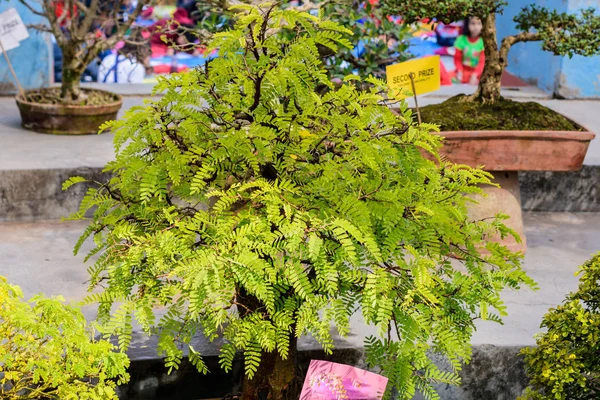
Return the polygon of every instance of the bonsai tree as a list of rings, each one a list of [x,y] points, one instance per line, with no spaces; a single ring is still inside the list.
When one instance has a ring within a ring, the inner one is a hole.
[[[502,0],[389,0],[383,3],[389,12],[402,15],[406,23],[412,23],[425,18],[435,18],[444,22],[458,21],[470,16],[480,17],[483,25],[482,34],[485,50],[485,66],[476,92],[466,99],[479,101],[492,104],[500,98],[501,77],[508,63],[508,54],[511,46],[519,42],[541,41],[543,49],[558,55],[572,56],[576,54],[587,56],[600,53],[598,38],[600,34],[600,16],[595,15],[594,9],[582,10],[579,16],[553,11],[533,5],[524,8],[515,20],[520,33],[503,38],[499,46],[497,38],[496,14],[501,12],[506,2]]]
[[[116,384],[126,383],[129,377],[126,371],[130,361],[125,354],[114,352],[114,346],[106,341],[93,339],[93,332],[86,324],[85,318],[79,309],[64,304],[62,298],[47,298],[39,295],[26,302],[22,300],[23,294],[19,287],[9,284],[5,278],[0,275],[0,348],[0,398],[7,400],[33,400],[40,399],[53,400],[76,399],[118,399],[116,393]]]
[[[62,77],[60,99],[54,99],[64,103],[86,103],[86,96],[80,89],[80,82],[82,74],[101,52],[113,48],[118,42],[122,41],[136,19],[146,5],[150,4],[152,0],[138,0],[137,5],[124,16],[127,0],[111,0],[107,1],[95,0],[80,1],[76,0],[39,0],[39,6],[30,0],[18,0],[34,14],[44,17],[48,21],[47,25],[36,25],[35,28],[53,35],[62,52]],[[98,34],[98,31],[103,31],[108,34]]]
[[[366,340],[367,362],[380,368],[403,399],[411,399],[417,390],[434,399],[433,382],[458,383],[461,362],[470,359],[469,341],[477,319],[499,320],[505,309],[499,296],[502,289],[533,285],[520,266],[520,257],[487,238],[496,233],[511,234],[499,219],[469,222],[464,193],[480,193],[479,185],[489,183],[490,175],[480,170],[426,159],[420,151],[436,152],[441,139],[429,133],[435,126],[414,124],[411,112],[402,102],[399,115],[389,107],[394,96],[380,79],[369,78],[370,88],[362,92],[352,82],[362,78],[349,75],[340,87],[333,86],[318,53],[318,45],[335,50],[350,45],[346,36],[352,33],[337,23],[275,5],[241,7],[234,29],[214,35],[211,48],[219,48],[219,57],[192,71],[160,78],[156,88],[164,97],[128,111],[122,120],[106,124],[115,134],[116,159],[105,167],[113,178],[88,192],[73,219],[82,219],[89,210],[94,214],[75,251],[91,235],[97,245],[88,256],[99,255],[91,269],[91,288],[101,289],[88,300],[99,303],[99,317],[108,334],[118,334],[122,350],[130,344],[133,317],[149,333],[158,333],[158,348],[169,368],[176,368],[186,354],[200,372],[208,372],[200,353],[189,343],[199,333],[211,340],[221,338],[221,366],[229,371],[237,353],[243,354],[245,369],[242,398],[297,399],[301,375],[297,368],[297,339],[302,335],[312,335],[328,354],[334,349],[333,323],[340,337],[350,334],[350,317],[359,312],[367,323],[376,327],[376,335]],[[428,349],[448,358],[452,369],[442,372],[429,357]],[[65,189],[85,179],[74,177],[65,183]],[[295,31],[294,38],[276,33],[283,29]],[[119,307],[111,317],[111,309],[118,301]],[[152,310],[162,307],[160,318]]]
[[[570,293],[562,304],[552,309],[544,316],[541,327],[548,330],[536,338],[537,347],[523,349],[527,365],[527,370],[531,380],[531,385],[520,400],[538,400],[597,399],[600,395],[600,293],[598,285],[600,281],[600,254],[597,254],[582,266],[580,271],[581,275],[579,288],[576,292]]]

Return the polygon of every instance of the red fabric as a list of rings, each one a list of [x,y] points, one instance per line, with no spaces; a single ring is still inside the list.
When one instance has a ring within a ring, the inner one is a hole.
[[[161,64],[153,67],[153,70],[155,74],[168,74],[172,72],[172,66],[169,64]],[[188,67],[184,65],[179,65],[175,68],[177,68],[177,72],[182,72],[188,69]]]
[[[474,74],[476,74],[476,69],[466,66],[465,65],[462,71],[462,78],[461,83],[465,84],[469,84],[472,76]],[[479,80],[480,76],[481,75],[476,75],[478,80]]]
[[[55,2],[52,4],[55,10],[55,15],[57,19],[61,17],[63,15],[65,7],[64,2],[63,0],[58,0],[60,1]],[[73,16],[77,14],[77,7],[73,6],[71,12],[67,11],[67,14],[65,18],[61,23],[61,27],[64,27],[66,24],[71,18]]]
[[[443,86],[447,86],[452,85],[452,77],[451,75],[446,69],[443,62],[440,59],[440,71],[441,85]]]
[[[464,66],[463,65],[463,51],[456,48],[454,58],[454,63],[456,71],[457,72],[462,71]]]
[[[191,19],[187,10],[183,8],[177,8],[173,16],[173,19],[183,25],[194,25],[194,21]]]
[[[148,8],[144,9],[140,15],[143,19],[149,19],[152,17],[154,9],[153,7],[146,7]]]

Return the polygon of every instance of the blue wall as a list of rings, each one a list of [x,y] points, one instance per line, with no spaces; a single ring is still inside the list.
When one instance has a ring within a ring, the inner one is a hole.
[[[586,98],[593,97],[600,98],[600,55],[591,57],[574,56],[572,59],[564,58],[562,62],[562,67],[560,84],[558,92],[561,96],[569,98],[573,97],[578,98]],[[583,8],[595,7],[598,15],[600,15],[600,0],[570,0],[568,6],[568,11],[573,13],[577,12]]]
[[[19,47],[7,52],[13,66],[22,85],[25,89],[31,89],[49,85],[51,81],[52,54],[48,35],[42,34],[33,29],[29,29],[30,37],[21,42]],[[38,24],[45,21],[42,18],[33,14],[24,6],[15,0],[10,0],[6,1],[0,1],[0,13],[10,8],[16,8],[25,24]],[[0,54],[0,94],[9,94],[17,92],[16,85],[7,65],[4,56]],[[34,4],[37,2],[30,2]]]
[[[542,51],[541,43],[521,43],[513,46],[509,54],[509,62],[508,71],[526,81],[550,93],[567,98],[600,98],[600,56],[588,57],[574,56],[571,60],[567,57],[555,56],[548,52]],[[499,40],[508,35],[517,33],[513,19],[523,7],[532,3],[562,12],[570,12],[574,13],[583,8],[593,7],[600,8],[600,0],[509,0],[503,14],[498,16],[498,34]]]

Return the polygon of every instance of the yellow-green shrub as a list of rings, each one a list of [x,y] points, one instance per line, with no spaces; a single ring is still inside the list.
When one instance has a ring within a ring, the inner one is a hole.
[[[125,354],[114,352],[112,343],[104,341],[93,340],[93,330],[88,327],[80,310],[75,307],[65,304],[61,297],[47,298],[40,295],[34,296],[29,302],[23,301],[23,294],[20,288],[7,282],[6,278],[0,276],[0,398],[4,400],[45,399],[58,399],[62,400],[77,399],[117,399],[115,388],[117,383],[125,383],[128,379],[127,368],[130,362]]]
[[[522,353],[526,356],[531,383],[521,400],[549,400],[600,399],[600,295],[600,252],[581,267],[582,274],[578,290],[568,295],[562,305],[550,310],[544,317],[541,326],[548,331],[536,337],[537,347],[524,349]]]

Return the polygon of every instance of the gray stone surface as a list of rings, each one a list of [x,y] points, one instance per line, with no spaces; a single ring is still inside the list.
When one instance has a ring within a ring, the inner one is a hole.
[[[81,167],[70,169],[4,170],[0,170],[0,221],[31,221],[41,219],[60,219],[69,215],[77,210],[84,195],[90,185],[84,184],[79,184],[72,187],[67,191],[62,191],[62,183],[72,176],[81,176],[95,181],[104,182],[108,179],[108,174],[102,174],[100,168],[89,168]]]
[[[0,97],[0,170],[25,170],[56,169],[90,167],[102,168],[106,163],[114,158],[113,139],[111,134],[73,136],[41,134],[25,130],[20,127],[20,115],[14,99],[7,97]],[[143,98],[137,97],[133,98],[125,98],[119,115],[132,106],[143,104]]]
[[[461,380],[461,386],[453,386],[446,384],[436,385],[436,389],[443,400],[515,400],[528,385],[528,379],[525,373],[523,357],[519,353],[522,347],[516,346],[504,346],[478,345],[473,347],[473,354],[471,362],[460,372]],[[414,400],[424,400],[421,395],[416,395]],[[438,360],[435,364],[444,365],[444,360]]]
[[[43,169],[29,170],[0,170],[0,221],[29,221],[49,219],[60,219],[76,211],[89,185],[79,184],[74,186],[67,191],[62,190],[62,183],[71,176],[82,176],[103,182],[108,179],[108,175],[101,173],[102,169],[98,167],[90,168],[89,167],[75,168]],[[523,211],[583,212],[600,212],[600,166],[584,166],[582,170],[573,172],[519,172]]]
[[[114,158],[111,134],[76,136],[60,136],[40,134],[20,129],[20,117],[14,99],[7,97],[0,97],[0,170],[54,169],[60,168],[101,167]],[[532,88],[522,92],[507,91],[506,95],[519,100],[536,100],[563,113],[567,116],[587,127],[594,132],[600,132],[600,101],[544,100],[536,95]],[[452,95],[462,92],[473,87],[463,86],[444,88],[448,92],[440,92],[422,97],[419,104],[423,106],[429,104],[440,102]],[[600,165],[600,140],[593,141],[585,161],[585,165]],[[142,104],[145,97],[125,97],[122,112],[132,106]]]
[[[531,171],[519,173],[520,186],[523,209],[529,211],[561,211],[584,212],[600,212],[600,165],[585,165],[580,171],[568,172],[543,172]]]
[[[548,308],[560,303],[566,294],[577,287],[576,269],[595,252],[600,251],[600,213],[525,213],[525,228],[529,247],[524,262],[524,268],[540,284],[540,289],[535,292],[528,290],[508,291],[503,295],[509,314],[503,326],[481,321],[473,338],[473,344],[488,344],[500,346],[515,346],[530,345],[534,343],[533,336],[538,331],[541,318]],[[41,291],[51,296],[61,294],[71,301],[77,301],[85,298],[88,275],[83,260],[83,253],[74,258],[71,250],[85,226],[85,222],[47,222],[27,223],[5,222],[0,225],[0,258],[2,262],[0,272],[12,282],[22,286],[27,297]],[[373,332],[369,327],[365,327],[358,316],[353,322],[353,333],[347,338],[337,340],[338,346],[349,348],[360,347],[365,336]],[[153,342],[142,336],[136,338],[134,357],[153,358]],[[197,344],[207,354],[216,354],[216,348],[207,343],[200,337]],[[314,340],[302,339],[301,348],[307,350],[318,348]],[[89,308],[85,310],[87,318],[95,318],[95,309]],[[89,248],[87,243],[83,251]]]

